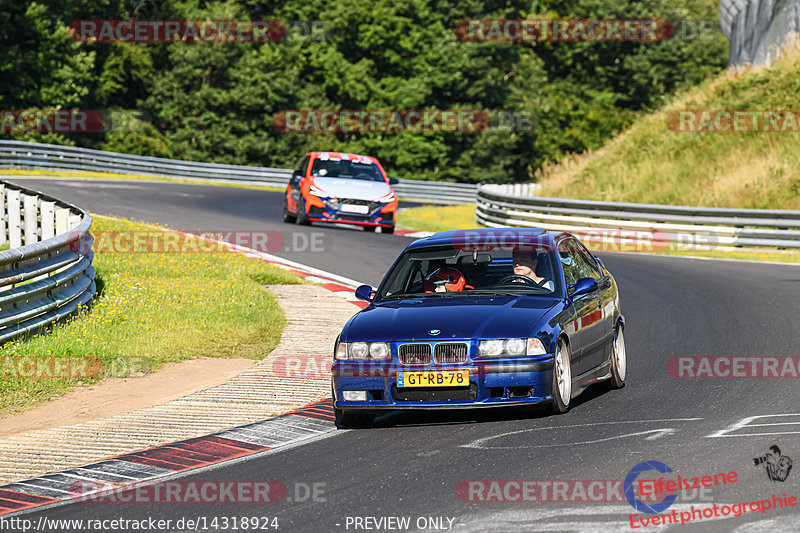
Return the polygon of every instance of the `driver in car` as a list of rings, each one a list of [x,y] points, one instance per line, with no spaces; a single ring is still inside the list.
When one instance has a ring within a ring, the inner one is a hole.
[[[545,281],[545,278],[541,277],[536,274],[536,269],[538,265],[538,259],[535,253],[530,253],[522,251],[514,251],[512,255],[513,270],[515,275],[522,276],[530,279],[537,285],[552,291],[555,288],[552,280]],[[517,280],[518,283],[523,283],[523,280]]]

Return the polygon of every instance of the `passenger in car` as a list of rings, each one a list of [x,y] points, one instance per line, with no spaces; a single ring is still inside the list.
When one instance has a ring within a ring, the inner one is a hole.
[[[424,289],[426,293],[439,292],[457,292],[466,289],[472,289],[473,287],[466,284],[466,280],[464,276],[458,269],[451,267],[446,267],[437,269],[425,278],[424,283]]]

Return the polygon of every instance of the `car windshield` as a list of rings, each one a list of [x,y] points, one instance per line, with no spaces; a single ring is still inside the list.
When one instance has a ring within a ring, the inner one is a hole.
[[[412,297],[464,296],[482,294],[511,295],[552,296],[560,292],[560,283],[553,250],[546,245],[538,244],[534,247],[528,244],[516,247],[512,245],[499,250],[483,251],[457,249],[452,246],[419,248],[403,253],[387,275],[378,290],[376,301]]]
[[[365,163],[346,160],[329,160],[315,159],[312,168],[312,176],[319,177],[329,177],[355,179],[384,182],[383,174],[375,163]]]

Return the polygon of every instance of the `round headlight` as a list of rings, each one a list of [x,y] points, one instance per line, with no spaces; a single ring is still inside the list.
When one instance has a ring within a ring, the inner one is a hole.
[[[350,350],[350,357],[354,359],[367,359],[369,351],[367,343],[362,342],[351,343],[349,350]]]
[[[504,344],[505,344],[505,350],[508,355],[524,355],[526,352],[526,339],[507,339]]]
[[[502,354],[503,350],[503,341],[498,339],[493,339],[491,340],[485,340],[481,341],[479,347],[479,351],[481,356],[497,356]]]
[[[371,343],[369,351],[371,359],[390,359],[390,351],[388,343]]]

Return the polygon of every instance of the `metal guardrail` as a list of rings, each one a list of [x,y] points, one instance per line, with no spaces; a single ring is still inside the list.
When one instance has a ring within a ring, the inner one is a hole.
[[[14,141],[0,141],[0,168],[62,170],[71,172],[90,171],[130,174],[268,186],[285,187],[291,177],[292,169],[286,169],[237,165],[225,165],[185,161],[125,154],[65,146]],[[450,204],[474,203],[477,185],[446,182],[433,182],[421,180],[401,180],[393,188],[400,197],[415,200],[424,200]]]
[[[402,180],[394,187],[398,195],[405,198],[430,200],[440,203],[477,203],[476,217],[478,222],[495,227],[509,225],[561,229],[579,234],[584,240],[606,242],[610,239],[645,241],[656,246],[678,245],[687,248],[733,250],[745,247],[800,249],[800,211],[714,208],[591,201],[536,197],[537,184],[482,185]],[[123,154],[63,146],[12,141],[0,141],[0,168],[57,169],[72,171],[92,171],[124,173],[284,187],[293,171],[284,169],[189,162]],[[72,206],[68,207],[90,221],[87,214]],[[3,324],[0,310],[0,329]],[[6,230],[0,226],[0,235]],[[3,302],[0,292],[0,307]]]
[[[537,227],[574,232],[586,241],[603,243],[625,241],[636,244],[644,242],[653,247],[677,246],[685,248],[731,251],[744,247],[800,249],[800,211],[755,209],[739,209],[608,202],[527,196],[515,185],[486,184],[478,186],[476,217],[478,222],[491,227],[513,226]]]
[[[91,248],[92,238],[89,232],[93,219],[82,210],[45,194],[6,182],[0,182],[0,202],[3,206],[3,215],[0,219],[0,245],[8,245],[9,249],[0,252],[0,343],[31,333],[68,317],[91,300],[96,290]]]

